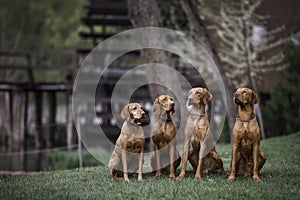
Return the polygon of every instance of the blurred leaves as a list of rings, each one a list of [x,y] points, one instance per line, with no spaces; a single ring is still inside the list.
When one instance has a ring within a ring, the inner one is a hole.
[[[80,39],[78,35],[78,31],[80,27],[80,13],[82,12],[84,3],[86,3],[86,0],[45,0],[41,1],[35,0],[12,0],[10,1],[0,0],[0,48],[5,49],[15,49],[19,48],[26,49],[37,49],[60,48],[67,48],[74,47],[78,44]]]
[[[284,71],[284,79],[276,86],[272,90],[270,94],[271,98],[263,107],[263,115],[266,122],[266,131],[269,136],[274,136],[285,135],[300,130],[300,47],[289,44],[285,51],[286,62],[289,63],[287,67]]]

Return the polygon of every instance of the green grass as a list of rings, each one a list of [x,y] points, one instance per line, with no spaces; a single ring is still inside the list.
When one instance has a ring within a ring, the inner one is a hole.
[[[112,179],[108,171],[107,167],[103,166],[85,168],[81,170],[77,169],[71,170],[46,172],[35,175],[5,178],[0,179],[0,199],[87,199],[172,199],[299,199],[300,195],[300,161],[299,157],[300,147],[300,133],[293,135],[265,140],[261,142],[261,148],[265,153],[267,157],[267,161],[262,170],[262,181],[258,183],[252,181],[251,177],[238,177],[234,182],[228,182],[225,177],[217,174],[205,174],[200,182],[193,180],[193,174],[189,173],[185,179],[178,181],[170,181],[166,175],[159,179],[154,179],[151,175],[144,176],[143,182],[138,182],[136,176],[130,177],[130,182],[127,183],[121,180],[117,181]],[[224,159],[225,170],[229,171],[230,145],[218,145],[217,150]],[[269,174],[272,178],[267,178]]]

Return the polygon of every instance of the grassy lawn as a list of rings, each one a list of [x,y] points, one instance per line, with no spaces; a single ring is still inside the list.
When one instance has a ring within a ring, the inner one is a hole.
[[[143,182],[138,182],[136,177],[130,177],[130,182],[118,181],[112,179],[108,171],[107,167],[103,166],[86,168],[82,169],[46,172],[35,175],[30,175],[18,177],[0,178],[0,199],[96,199],[201,199],[299,199],[300,195],[300,133],[292,135],[278,138],[269,139],[261,142],[261,148],[265,153],[267,157],[267,161],[262,170],[262,181],[258,183],[254,182],[248,177],[238,177],[234,182],[228,182],[225,177],[217,174],[204,174],[202,181],[193,181],[193,173],[188,173],[187,178],[179,181],[169,181],[166,175],[159,179],[155,179],[150,176],[144,176]],[[217,149],[224,160],[225,171],[229,171],[230,145],[218,145]],[[271,178],[267,178],[270,174]]]

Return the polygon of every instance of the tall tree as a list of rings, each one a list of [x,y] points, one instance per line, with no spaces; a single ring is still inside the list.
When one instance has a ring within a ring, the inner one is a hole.
[[[156,0],[127,0],[128,4],[129,11],[129,15],[132,23],[135,28],[144,27],[162,27],[161,14]],[[159,70],[154,70],[151,65],[146,68],[147,72],[147,76],[150,81],[155,83],[158,82],[165,83],[165,86],[172,85],[176,94],[181,94],[182,92],[181,85],[178,77],[171,76],[167,76]],[[158,63],[163,64],[170,66],[170,59],[165,51],[154,49],[142,49],[141,54],[143,58],[146,63]],[[153,84],[149,86],[152,98],[154,98],[162,94],[166,94],[167,88],[162,87],[158,85]],[[154,35],[151,39],[155,40],[156,38]],[[182,98],[181,96],[177,96],[177,98]]]
[[[224,84],[226,95],[227,106],[226,109],[226,113],[228,125],[230,130],[232,130],[235,120],[235,114],[232,101],[232,97],[231,94],[233,93],[233,89],[231,83],[231,82],[227,76],[225,75],[225,71],[223,65],[217,52],[214,45],[212,43],[205,24],[204,23],[201,18],[201,12],[195,12],[192,8],[193,6],[190,1],[186,0],[181,0],[182,9],[183,9],[185,14],[186,14],[188,21],[191,27],[195,30],[196,34],[196,39],[201,43],[215,63],[221,75]]]
[[[250,0],[243,0],[243,1],[227,3],[227,6],[221,7],[220,16],[215,16],[214,21],[217,26],[217,33],[221,43],[218,49],[218,52],[223,64],[224,63],[226,76],[231,79],[236,88],[246,86],[250,87],[259,93],[257,86],[263,75],[267,72],[271,71],[282,70],[285,66],[283,61],[284,57],[282,52],[277,48],[283,44],[285,40],[281,38],[276,37],[278,33],[284,29],[281,27],[268,31],[262,26],[267,24],[266,17],[258,15],[256,12],[263,0],[254,1]],[[265,138],[263,121],[259,104],[257,105],[256,110],[261,126],[262,137]],[[255,30],[260,30],[257,34]]]

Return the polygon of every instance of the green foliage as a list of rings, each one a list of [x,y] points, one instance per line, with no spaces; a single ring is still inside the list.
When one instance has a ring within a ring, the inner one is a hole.
[[[19,48],[24,49],[38,49],[61,48],[68,48],[73,47],[78,44],[80,39],[78,35],[78,31],[80,28],[80,16],[83,9],[83,5],[87,0],[45,0],[41,1],[35,0],[14,0],[10,1],[0,0],[0,47],[7,49],[15,49]]]
[[[160,179],[156,179],[149,175],[144,175],[142,182],[138,182],[136,176],[130,177],[130,182],[127,183],[122,180],[117,181],[112,179],[106,166],[71,170],[49,172],[19,177],[15,177],[0,179],[0,199],[101,199],[194,199],[269,199],[299,199],[300,193],[299,189],[300,185],[299,178],[300,163],[298,157],[300,137],[300,133],[292,135],[278,138],[268,139],[261,142],[261,148],[265,153],[267,157],[267,161],[262,170],[262,181],[259,183],[254,182],[250,177],[238,177],[234,182],[229,182],[222,175],[210,174],[205,174],[202,181],[194,181],[192,173],[188,173],[185,179],[178,181],[170,181],[167,175],[163,175]],[[224,159],[224,166],[226,171],[229,171],[230,145],[223,145],[216,148]],[[273,178],[266,178],[269,174]]]
[[[300,47],[289,45],[286,49],[285,53],[288,66],[283,73],[284,79],[270,92],[271,98],[263,107],[263,116],[265,120],[265,125],[266,131],[269,136],[274,136],[283,135],[300,130]]]
[[[171,1],[157,0],[158,5],[160,9],[161,18],[162,18],[163,27],[170,28],[170,29],[179,30],[187,32],[191,29],[188,26],[188,22],[184,13],[182,9],[181,10],[181,5],[180,1]]]

